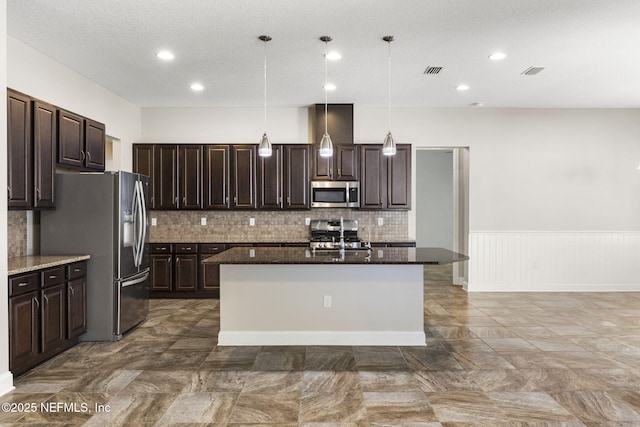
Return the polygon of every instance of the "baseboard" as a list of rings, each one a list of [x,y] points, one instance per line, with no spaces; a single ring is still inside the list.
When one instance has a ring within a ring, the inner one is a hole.
[[[466,290],[470,292],[640,292],[640,284],[597,284],[581,283],[572,284],[562,283],[519,283],[517,284],[485,284],[469,286]]]
[[[394,346],[426,346],[425,332],[421,331],[410,332],[402,331],[220,331],[218,338],[218,346],[250,346],[285,345],[349,345]]]
[[[13,374],[9,371],[6,372],[0,375],[0,396],[10,392],[11,391],[15,388],[13,384]]]

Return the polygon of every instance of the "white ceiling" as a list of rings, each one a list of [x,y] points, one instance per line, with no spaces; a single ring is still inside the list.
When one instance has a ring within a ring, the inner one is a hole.
[[[396,36],[391,46],[392,76],[392,106],[465,107],[480,101],[487,107],[640,107],[640,0],[225,0],[8,0],[8,33],[117,94],[142,107],[262,107],[264,44],[257,37],[266,33],[274,39],[268,43],[268,106],[295,107],[324,102],[324,45],[318,37],[329,34],[333,39],[328,48],[340,51],[343,59],[329,63],[329,80],[337,84],[337,90],[329,93],[329,102],[353,103],[359,106],[386,106],[388,93],[387,43],[380,39],[387,34]],[[175,52],[175,61],[162,63],[154,54],[163,47]],[[487,56],[498,49],[509,55],[501,62],[490,61]],[[547,67],[537,76],[520,75],[529,66]],[[429,76],[422,74],[427,66],[444,66],[440,75]],[[197,94],[188,88],[196,79],[207,87]],[[472,87],[464,93],[454,90],[460,82]]]

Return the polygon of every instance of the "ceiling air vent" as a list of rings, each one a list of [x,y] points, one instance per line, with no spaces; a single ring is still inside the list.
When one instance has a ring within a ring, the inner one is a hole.
[[[428,67],[427,67],[423,73],[423,74],[428,75],[435,75],[440,73],[443,68],[444,67],[430,66]]]
[[[529,67],[529,68],[522,72],[521,74],[524,75],[535,75],[539,73],[545,69],[545,67]]]

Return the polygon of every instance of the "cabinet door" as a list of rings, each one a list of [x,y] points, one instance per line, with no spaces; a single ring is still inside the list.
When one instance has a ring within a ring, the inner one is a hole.
[[[156,181],[155,189],[156,209],[178,209],[178,168],[177,155],[178,145],[158,144],[155,148],[155,175]]]
[[[65,285],[57,285],[42,290],[41,308],[41,326],[42,352],[44,353],[63,344],[66,338],[66,308]]]
[[[152,278],[151,283],[151,291],[169,291],[172,289],[173,271],[172,254],[151,254],[151,274]]]
[[[282,160],[283,147],[280,145],[272,145],[272,155],[269,157],[260,157],[258,161],[258,208],[263,209],[281,209],[283,205]]]
[[[357,181],[359,176],[358,171],[359,160],[357,147],[353,146],[335,146],[334,155],[336,156],[335,167],[336,168],[335,175],[337,181]]]
[[[255,209],[257,205],[256,198],[256,181],[257,151],[255,145],[234,145],[232,148],[232,162],[234,166],[233,181],[233,203],[231,207],[241,209]]]
[[[284,205],[285,209],[309,209],[310,205],[310,192],[309,173],[310,145],[305,144],[299,145],[284,145],[284,182],[285,200]]]
[[[411,145],[407,144],[398,144],[396,154],[392,156],[387,156],[387,209],[398,209],[405,210],[411,208]]]
[[[178,205],[180,209],[202,209],[202,177],[203,157],[202,159],[203,147],[200,145],[180,145],[178,152],[179,166],[178,164],[179,176],[179,187],[180,199]]]
[[[203,183],[204,197],[204,209],[229,209],[230,205],[229,192],[230,194],[230,147],[227,145],[205,145],[204,152],[205,161]]]
[[[7,146],[8,150],[7,160],[8,182],[8,208],[30,208],[32,204],[32,165],[31,118],[31,101],[29,97],[12,92],[8,92],[7,104],[8,132]]]
[[[86,317],[86,277],[77,279],[67,282],[67,339],[72,339],[86,332],[87,328]]]
[[[175,282],[174,291],[197,291],[198,255],[192,254],[180,254],[175,256]]]
[[[324,181],[329,180],[333,180],[334,176],[334,158],[336,150],[334,145],[334,156],[328,157],[321,157],[319,153],[319,143],[315,143],[313,147],[312,158],[313,156],[313,171],[312,180]]]
[[[55,168],[56,126],[55,107],[39,101],[35,101],[33,111],[33,134],[34,168],[34,208],[47,208],[55,206],[54,187]]]
[[[83,168],[85,156],[84,147],[84,118],[80,116],[64,110],[58,110],[58,162],[60,165],[78,168]]]
[[[360,145],[361,155],[361,168],[360,191],[360,209],[383,209],[386,201],[386,165],[381,145]]]
[[[10,370],[16,371],[23,366],[28,365],[37,359],[39,351],[39,309],[38,292],[36,291],[9,299],[9,342]]]
[[[155,176],[154,171],[154,144],[135,144],[133,147],[133,172],[148,176],[149,178],[149,194],[151,198],[151,210],[156,208],[155,204],[154,179]]]
[[[90,169],[94,170],[105,171],[105,125],[101,123],[88,119],[85,119],[85,166]]]

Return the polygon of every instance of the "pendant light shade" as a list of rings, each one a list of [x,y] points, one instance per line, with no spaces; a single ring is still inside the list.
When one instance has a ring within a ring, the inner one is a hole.
[[[391,128],[391,43],[395,38],[392,36],[386,36],[382,39],[388,43],[388,123],[389,129]],[[388,156],[396,154],[396,145],[393,138],[390,130],[389,130],[386,136],[384,140],[383,147],[383,154]]]
[[[267,114],[266,116],[267,108],[267,59],[266,50],[267,42],[271,40],[272,38],[266,35],[263,35],[258,38],[264,42],[264,126],[265,130],[261,139],[258,149],[258,153],[260,157],[270,157],[272,154],[272,146],[267,134],[266,130],[267,124]]]
[[[333,39],[328,36],[323,36],[319,39],[325,43],[325,53],[324,57],[325,61],[325,80],[323,88],[325,96],[325,132],[320,143],[319,152],[320,157],[331,157],[333,154],[333,144],[330,136],[328,133],[328,119],[327,88],[327,69],[328,43]]]

